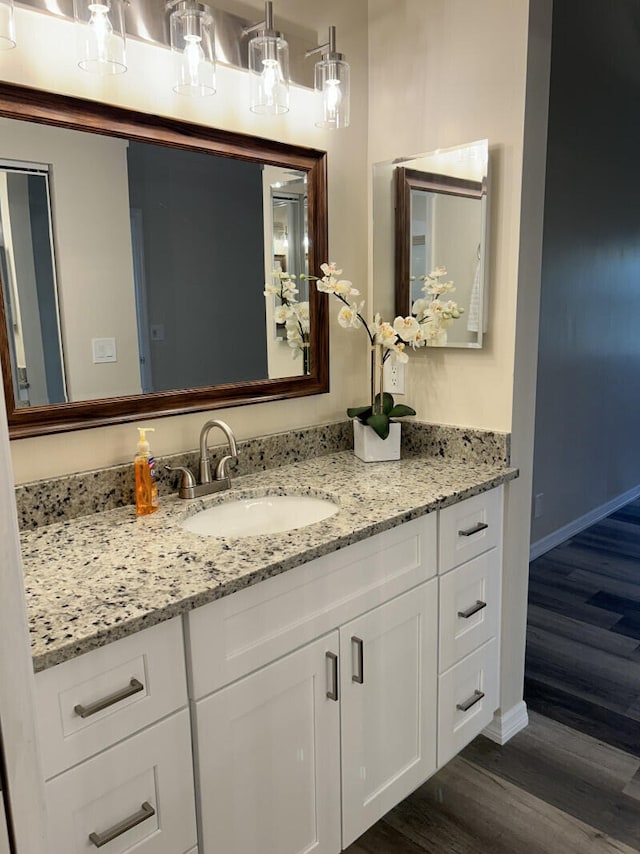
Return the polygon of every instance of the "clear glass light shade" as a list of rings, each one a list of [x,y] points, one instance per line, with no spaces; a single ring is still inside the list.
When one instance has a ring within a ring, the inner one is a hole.
[[[0,50],[7,50],[16,47],[14,8],[13,0],[0,0]]]
[[[78,66],[85,71],[102,75],[122,73],[126,71],[126,45],[123,0],[74,0],[78,47]]]
[[[350,122],[350,65],[344,60],[326,58],[315,64],[315,88],[318,94],[319,108],[319,116],[315,123],[317,127],[338,129],[348,127]]]
[[[250,109],[255,113],[276,115],[288,112],[289,108],[289,51],[287,42],[281,37],[262,34],[252,39],[249,43],[250,99]]]
[[[173,88],[176,93],[193,96],[215,95],[215,45],[213,20],[211,14],[201,7],[191,9],[186,3],[171,13],[171,47],[175,65],[175,80]]]

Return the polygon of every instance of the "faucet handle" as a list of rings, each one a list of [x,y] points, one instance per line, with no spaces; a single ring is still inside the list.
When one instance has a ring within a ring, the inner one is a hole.
[[[188,468],[180,466],[173,467],[165,464],[164,469],[171,472],[178,471],[182,472],[179,490],[179,497],[184,498],[188,498],[193,497],[192,492],[196,485],[196,481],[194,475]]]
[[[230,479],[229,464],[238,460],[237,455],[224,455],[219,461],[216,467],[215,476],[216,480]]]

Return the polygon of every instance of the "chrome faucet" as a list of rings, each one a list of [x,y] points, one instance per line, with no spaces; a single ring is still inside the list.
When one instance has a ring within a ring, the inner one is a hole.
[[[199,446],[200,451],[199,468],[199,483],[197,483],[193,474],[188,468],[164,466],[168,471],[182,471],[182,477],[179,492],[179,498],[190,499],[229,489],[231,484],[229,469],[229,463],[238,459],[236,440],[231,428],[224,422],[220,420],[209,420],[203,426],[200,433]],[[225,435],[228,443],[229,453],[224,455],[217,464],[213,479],[211,475],[211,462],[209,457],[208,444],[209,431],[214,427],[219,427]]]

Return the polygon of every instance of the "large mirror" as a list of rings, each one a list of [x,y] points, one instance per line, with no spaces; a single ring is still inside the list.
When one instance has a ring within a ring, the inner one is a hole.
[[[388,316],[415,314],[416,301],[425,299],[426,278],[439,267],[447,270],[441,281],[452,282],[454,290],[447,294],[461,310],[461,316],[449,325],[444,334],[430,342],[432,346],[479,348],[486,330],[488,290],[487,250],[488,224],[488,141],[481,141],[373,165],[373,210],[374,226],[373,255],[374,297],[376,309]]]
[[[24,436],[171,413],[317,393],[328,390],[327,324],[323,300],[299,276],[316,271],[327,256],[326,157],[325,153],[0,84],[0,350],[11,435]],[[276,286],[282,273],[295,276],[298,290],[292,296],[298,326],[284,323]]]

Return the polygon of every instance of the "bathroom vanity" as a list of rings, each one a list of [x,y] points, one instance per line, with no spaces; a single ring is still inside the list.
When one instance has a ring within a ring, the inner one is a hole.
[[[179,527],[185,515],[211,503],[210,499],[187,503],[172,497],[154,516],[137,520],[131,507],[48,526],[23,534],[23,551],[32,628],[40,735],[50,819],[52,853],[69,854],[107,845],[106,851],[172,854],[339,852],[444,764],[489,724],[498,705],[503,484],[517,474],[503,465],[423,458],[369,466],[342,452],[239,479],[228,496],[278,492],[332,496],[341,507],[335,516],[306,528],[247,540],[201,537]]]

